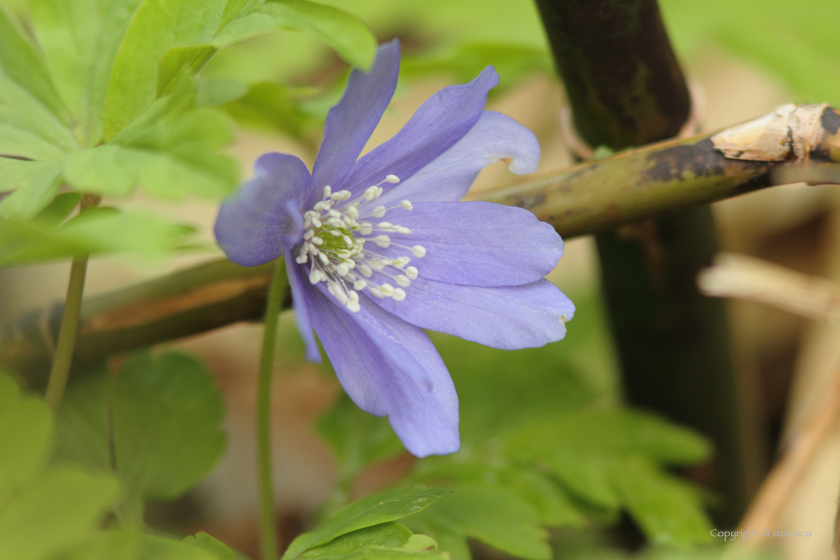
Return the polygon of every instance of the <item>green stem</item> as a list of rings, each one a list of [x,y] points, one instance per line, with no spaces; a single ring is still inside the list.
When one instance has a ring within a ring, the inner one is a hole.
[[[257,413],[258,476],[260,500],[260,529],[261,559],[266,560],[276,560],[278,554],[272,473],[271,442],[271,388],[278,322],[278,318],[284,293],[287,286],[285,261],[281,258],[277,260],[269,292],[265,316],[265,323],[258,382]]]
[[[45,397],[47,403],[55,414],[58,410],[67,384],[77,337],[78,327],[88,261],[88,255],[73,260],[71,267],[63,314],[57,343]],[[101,197],[95,195],[85,195],[80,202],[80,212],[98,206]]]

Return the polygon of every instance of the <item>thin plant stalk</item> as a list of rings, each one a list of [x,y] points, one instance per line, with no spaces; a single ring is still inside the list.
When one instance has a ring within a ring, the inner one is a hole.
[[[257,411],[258,478],[260,501],[260,536],[261,556],[262,560],[276,560],[278,556],[278,547],[274,501],[274,492],[272,476],[271,415],[271,390],[278,321],[282,301],[287,286],[285,260],[281,258],[277,260],[269,292],[265,316],[265,322],[258,381]]]
[[[59,409],[67,383],[71,367],[77,336],[87,268],[89,256],[74,258],[72,262],[60,329],[45,396],[45,400],[55,414]],[[80,212],[98,206],[101,199],[98,195],[84,195],[80,203]]]

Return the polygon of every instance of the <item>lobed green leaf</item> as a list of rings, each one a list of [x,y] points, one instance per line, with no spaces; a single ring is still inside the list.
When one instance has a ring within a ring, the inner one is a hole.
[[[17,560],[38,560],[80,543],[96,528],[101,518],[110,508],[117,493],[117,482],[110,477],[90,475],[76,468],[67,467],[53,469],[32,481],[18,492],[0,515],[0,558],[13,558]]]
[[[69,116],[66,108],[61,101],[50,74],[39,51],[27,40],[2,6],[0,6],[0,36],[3,40],[0,44],[0,68],[8,79],[16,83],[35,98],[64,124],[69,124]]]
[[[0,513],[21,486],[26,484],[36,476],[47,455],[51,441],[53,426],[52,418],[48,408],[41,400],[22,396],[19,387],[11,377],[0,371]]]
[[[142,511],[141,503],[153,499],[174,499],[203,479],[217,462],[225,448],[226,438],[220,426],[224,416],[224,404],[211,376],[201,362],[185,354],[170,352],[155,358],[147,353],[136,355],[128,360],[118,374],[112,390],[113,443],[117,474],[125,486],[130,511]]]
[[[14,219],[0,220],[0,266],[21,264],[90,255],[113,253],[131,253],[139,257],[151,257],[166,252],[195,247],[189,244],[189,236],[195,230],[186,226],[172,224],[152,215],[139,211],[130,211],[122,213],[110,208],[98,208],[89,210],[60,226],[38,220],[22,221]]]
[[[416,514],[450,492],[447,488],[429,488],[418,486],[410,489],[395,489],[372,495],[362,499],[339,511],[322,526],[315,531],[301,535],[292,542],[283,557],[291,559],[301,557],[305,552],[326,544],[340,536],[373,526],[393,521]]]
[[[455,486],[452,495],[432,506],[413,520],[420,523],[432,518],[432,525],[449,527],[450,531],[465,537],[472,537],[512,555],[533,560],[545,560],[551,557],[551,550],[547,542],[548,534],[539,524],[539,514],[514,491],[503,487],[477,483],[468,483]]]
[[[31,4],[34,29],[44,53],[49,71],[63,100],[73,117],[73,128],[80,145],[84,147],[96,146],[102,139],[104,107],[108,83],[113,65],[124,36],[142,0],[33,0]]]

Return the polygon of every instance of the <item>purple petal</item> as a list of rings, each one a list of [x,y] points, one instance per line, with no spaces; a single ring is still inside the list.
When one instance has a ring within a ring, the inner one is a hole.
[[[325,185],[331,185],[336,191],[343,179],[353,166],[391,100],[395,90],[399,71],[400,55],[399,43],[395,40],[379,47],[375,61],[370,73],[364,73],[357,69],[352,71],[345,93],[341,101],[329,111],[325,124],[323,140],[313,170],[313,184],[318,193]]]
[[[303,200],[307,198],[310,187],[310,175],[304,163],[296,157],[287,154],[271,153],[260,157],[255,165],[256,177],[244,185],[229,199],[222,204],[215,226],[215,233],[218,244],[230,260],[243,266],[257,266],[271,261],[282,255],[286,249],[299,241],[303,233],[303,224],[301,214]]]
[[[449,149],[465,136],[480,118],[487,100],[487,92],[498,83],[498,76],[492,67],[488,67],[470,83],[444,88],[425,101],[405,126],[391,139],[362,157],[340,187],[356,193],[383,181],[387,175],[392,174],[405,181]]]
[[[285,261],[289,283],[291,288],[295,322],[304,342],[306,359],[311,362],[321,363],[320,351],[315,340],[305,293],[308,280],[302,275],[303,269],[294,259],[294,255],[289,248],[285,252]]]
[[[510,170],[518,175],[535,172],[540,158],[540,147],[534,133],[511,118],[493,111],[485,111],[472,129],[453,147],[395,188],[382,196],[378,203],[388,207],[406,198],[412,202],[457,201],[465,195],[481,170],[486,166],[505,159]]]
[[[457,394],[447,370],[435,348],[423,331],[385,312],[362,296],[362,310],[357,313],[351,313],[338,305],[320,290],[307,287],[306,296],[314,327],[344,389],[360,408],[375,415],[387,415],[394,430],[409,451],[418,457],[452,453],[459,449]]]
[[[574,305],[560,290],[548,281],[543,279],[536,282],[520,286],[490,288],[452,285],[426,280],[421,277],[411,282],[411,286],[405,289],[406,299],[400,302],[389,298],[373,301],[387,311],[416,326],[450,334],[488,346],[508,350],[542,346],[563,339],[566,333],[565,322],[573,317]]]
[[[422,278],[452,284],[478,286],[510,286],[530,283],[541,279],[555,267],[563,252],[563,241],[551,226],[538,220],[532,213],[524,209],[485,202],[444,202],[440,203],[417,203],[411,212],[399,207],[388,212],[385,217],[388,221],[411,229],[411,235],[390,234],[392,241],[410,246],[421,245],[427,250],[423,258],[412,258],[411,264],[417,267]],[[393,247],[376,250],[391,258],[406,255],[406,250]]]

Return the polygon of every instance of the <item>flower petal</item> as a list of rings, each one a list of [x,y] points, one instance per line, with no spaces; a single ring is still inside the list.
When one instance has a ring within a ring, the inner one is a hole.
[[[379,47],[373,67],[368,74],[356,69],[352,71],[345,93],[341,101],[329,111],[325,124],[323,140],[313,170],[313,184],[319,198],[322,187],[329,185],[336,189],[353,166],[392,98],[396,87],[399,70],[400,56],[399,43],[395,40]],[[314,199],[306,202],[314,203]]]
[[[419,457],[435,454],[453,453],[459,449],[458,420],[458,401],[453,383],[436,349],[423,331],[383,311],[363,296],[361,312],[351,313],[335,304],[329,295],[308,287],[306,293],[313,324],[343,387],[359,407],[375,415],[387,415],[394,430],[409,451]]]
[[[542,346],[563,339],[566,332],[565,323],[573,317],[575,306],[556,286],[543,279],[526,285],[493,288],[450,285],[421,278],[411,282],[411,286],[407,288],[405,300],[398,302],[391,299],[374,300],[379,306],[411,324],[424,328],[450,334],[488,346],[508,350]]]
[[[485,111],[472,129],[453,147],[395,188],[382,196],[378,203],[388,207],[406,198],[412,202],[459,201],[467,192],[480,171],[486,166],[505,159],[510,170],[518,175],[535,172],[540,158],[540,147],[534,133],[511,118],[493,111]]]
[[[247,183],[221,206],[214,230],[219,245],[230,260],[243,266],[257,266],[271,261],[283,254],[286,249],[299,241],[303,233],[303,223],[301,215],[302,203],[309,193],[311,176],[304,163],[296,157],[287,154],[271,153],[260,157],[255,165],[256,177]]]
[[[315,340],[305,291],[307,280],[302,274],[302,267],[294,259],[294,255],[288,248],[285,252],[285,260],[288,279],[291,289],[295,323],[304,342],[306,359],[311,362],[321,363],[320,351]]]
[[[524,209],[485,202],[444,202],[440,203],[417,203],[410,212],[400,207],[389,211],[385,217],[388,221],[411,229],[411,235],[390,234],[392,241],[412,246],[420,245],[426,249],[425,256],[411,261],[423,278],[451,284],[478,286],[510,286],[530,283],[541,279],[555,267],[563,252],[564,243],[551,225],[539,221],[532,213]],[[378,252],[393,259],[405,254],[405,250],[393,247]]]
[[[492,66],[487,68],[470,83],[447,87],[437,92],[421,105],[406,125],[392,138],[362,157],[340,187],[356,193],[381,182],[390,174],[396,175],[402,180],[406,180],[449,149],[465,136],[480,118],[487,100],[487,92],[498,83],[498,76]]]

